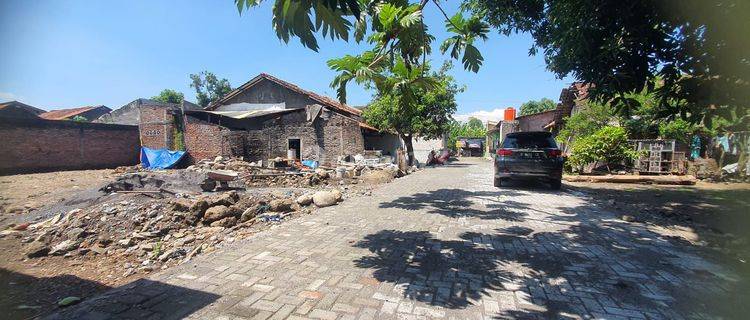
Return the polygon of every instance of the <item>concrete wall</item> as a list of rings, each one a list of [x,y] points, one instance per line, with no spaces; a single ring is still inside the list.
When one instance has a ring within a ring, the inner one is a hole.
[[[395,158],[397,154],[396,152],[399,148],[406,150],[402,140],[398,136],[394,134],[384,133],[373,133],[364,135],[364,140],[365,150],[381,150],[384,155],[389,155]]]
[[[88,123],[81,123],[70,121],[57,121],[37,119],[0,119],[0,138],[3,148],[0,158],[0,174],[6,174],[63,170],[109,168],[125,165],[133,165],[139,163],[139,152],[140,148],[138,126],[130,126]]]
[[[446,148],[446,139],[424,139],[417,137],[413,137],[413,145],[415,157],[420,163],[426,163],[428,156],[430,151],[434,150],[437,152],[442,149]]]

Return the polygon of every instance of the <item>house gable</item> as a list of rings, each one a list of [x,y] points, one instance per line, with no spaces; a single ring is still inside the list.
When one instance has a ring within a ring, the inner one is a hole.
[[[298,109],[316,103],[311,98],[301,93],[293,91],[267,79],[261,78],[256,82],[221,103],[221,105],[227,105],[239,103],[264,104],[277,104],[284,103],[286,109]]]

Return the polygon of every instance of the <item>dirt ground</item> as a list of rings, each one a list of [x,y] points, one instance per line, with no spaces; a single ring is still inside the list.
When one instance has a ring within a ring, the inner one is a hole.
[[[155,199],[153,195],[138,193],[101,193],[100,188],[111,183],[121,175],[112,170],[85,170],[4,176],[0,176],[0,229],[3,233],[0,237],[0,293],[0,310],[4,310],[1,318],[20,319],[34,318],[56,310],[59,299],[71,296],[86,298],[111,288],[123,285],[144,277],[157,270],[140,270],[139,262],[126,259],[123,255],[93,254],[82,250],[80,255],[48,255],[30,259],[25,255],[29,236],[9,231],[15,226],[30,222],[38,222],[56,215],[84,208],[84,212],[108,205],[142,206],[149,203],[170,203],[176,196],[168,195],[163,199]],[[186,195],[201,196],[201,191],[198,185],[205,173],[185,170],[168,170],[157,173],[161,187]],[[230,182],[230,187],[242,189],[243,197],[262,197],[266,195],[284,193],[288,194],[309,193],[320,187],[255,187],[241,188],[248,185],[241,182]],[[349,194],[368,194],[372,184],[385,183],[391,180],[380,177],[378,170],[370,174],[363,175],[359,184],[336,186]],[[283,221],[250,221],[222,238],[226,244]],[[285,214],[284,220],[312,212],[306,209]],[[167,267],[174,264],[170,261],[161,267]],[[125,269],[137,270],[124,273]]]
[[[109,169],[90,170],[66,171],[4,176],[0,176],[0,226],[4,226],[10,223],[16,223],[19,218],[29,218],[23,214],[50,203],[63,202],[77,195],[80,191],[90,189],[104,184],[112,179],[113,170]]]

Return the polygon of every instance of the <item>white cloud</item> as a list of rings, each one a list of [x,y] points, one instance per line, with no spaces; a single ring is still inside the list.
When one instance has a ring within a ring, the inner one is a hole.
[[[488,111],[484,110],[475,111],[467,114],[454,114],[454,119],[464,122],[468,121],[469,118],[476,118],[480,120],[484,123],[488,121],[499,121],[503,119],[505,109],[496,108]]]

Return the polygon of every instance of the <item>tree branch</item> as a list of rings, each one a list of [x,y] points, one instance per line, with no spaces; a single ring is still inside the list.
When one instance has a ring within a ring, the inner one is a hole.
[[[461,28],[460,28],[453,23],[447,15],[443,8],[438,4],[437,0],[433,0],[433,2],[444,16],[447,21],[455,28],[458,30],[461,30]]]

